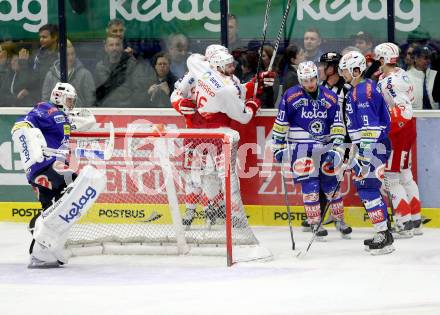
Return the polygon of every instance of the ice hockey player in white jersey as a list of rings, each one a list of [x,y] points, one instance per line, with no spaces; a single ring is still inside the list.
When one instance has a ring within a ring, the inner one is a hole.
[[[57,83],[51,94],[50,101],[37,103],[27,115],[18,119],[11,131],[13,140],[20,153],[22,164],[28,181],[35,191],[38,199],[42,205],[43,211],[31,220],[29,227],[34,237],[29,248],[30,258],[29,268],[54,268],[67,263],[67,258],[63,255],[64,244],[71,227],[91,206],[96,200],[104,187],[105,181],[103,174],[91,166],[84,167],[79,175],[69,168],[66,157],[69,151],[69,140],[71,129],[81,130],[91,127],[95,121],[94,117],[88,112],[73,112],[76,98],[76,92],[73,86],[67,83]]]
[[[189,72],[194,80],[194,86],[191,95],[191,102],[195,104],[194,106],[197,124],[196,128],[229,128],[233,119],[243,124],[247,123],[254,117],[260,106],[259,100],[252,98],[246,99],[246,89],[242,86],[237,78],[233,75],[235,70],[234,60],[232,56],[224,51],[220,51],[210,57],[209,62],[206,57],[198,54],[194,54],[189,57],[187,61]],[[202,174],[200,180],[200,185],[208,201],[216,203],[222,199],[222,191],[218,174],[215,172],[211,174]],[[241,201],[233,206],[233,210],[237,219],[235,226],[242,225],[246,219]],[[231,179],[232,185],[232,194],[236,194],[234,200],[241,200],[238,184],[238,178]],[[184,225],[190,225],[192,221],[194,212],[190,208],[186,214],[183,221]],[[222,205],[216,204],[213,208],[221,209]],[[206,216],[212,221],[213,217],[206,213]],[[239,134],[235,132],[235,137],[239,138]],[[236,161],[232,161],[234,166]],[[195,181],[199,180],[195,177]]]
[[[174,91],[171,96],[171,103],[175,110],[185,117],[185,124],[187,128],[202,128],[206,127],[206,123],[203,117],[197,112],[195,100],[195,78],[191,72],[187,72],[183,78],[176,82]],[[203,193],[200,175],[197,179],[193,176],[186,178],[185,193],[185,199],[186,211],[182,221],[185,226],[190,226],[196,216],[196,208],[198,203],[201,203],[205,209],[205,213],[210,223],[214,223],[215,219],[215,213],[220,213],[224,212],[224,205],[221,201],[222,195],[215,196],[211,201]],[[207,46],[205,53],[205,57],[208,63],[212,56],[219,52],[223,52],[228,53],[228,49],[222,45],[215,44]],[[191,146],[191,141],[184,139],[184,146]],[[192,154],[189,151],[187,155]],[[188,150],[194,149],[190,147]]]
[[[374,48],[375,59],[381,63],[381,69],[382,73],[379,79],[378,86],[390,110],[391,122],[391,129],[389,135],[392,145],[392,152],[385,171],[385,185],[390,194],[395,214],[395,238],[409,238],[414,234],[418,235],[422,234],[421,227],[421,208],[418,187],[412,176],[411,165],[411,148],[415,145],[416,137],[416,128],[415,119],[413,116],[413,107],[414,101],[413,86],[406,72],[397,66],[399,55],[399,50],[398,46],[392,43],[383,43]]]

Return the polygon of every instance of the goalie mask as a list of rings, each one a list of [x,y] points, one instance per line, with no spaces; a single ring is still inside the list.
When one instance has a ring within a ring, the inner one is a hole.
[[[50,102],[58,107],[63,109],[63,111],[68,112],[72,110],[75,106],[77,95],[75,88],[71,84],[67,83],[58,82],[55,86],[51,93]]]
[[[379,61],[382,57],[384,60],[384,64],[395,64],[398,62],[399,54],[399,47],[396,45],[392,43],[383,43],[375,47],[374,52],[374,59]]]
[[[227,48],[221,45],[216,44],[212,44],[207,47],[205,52],[205,56],[208,61],[216,54],[220,52],[222,52],[228,54],[229,54],[229,52]]]
[[[233,56],[228,53],[223,52],[219,52],[215,54],[214,54],[209,61],[209,63],[212,68],[217,70],[226,75],[231,75],[234,73],[235,69],[235,62]]]

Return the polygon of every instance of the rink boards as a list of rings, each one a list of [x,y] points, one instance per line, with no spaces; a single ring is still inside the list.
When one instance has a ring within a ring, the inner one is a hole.
[[[171,215],[167,205],[149,204],[98,204],[94,205],[87,215],[82,218],[80,222],[85,223],[128,224],[172,224]],[[288,224],[288,214],[285,205],[247,205],[245,208],[250,225],[257,226],[284,226]],[[41,211],[40,203],[34,202],[0,202],[0,221],[17,222],[28,222],[33,216]],[[363,207],[345,207],[345,217],[347,222],[354,227],[370,227],[371,223]],[[440,208],[423,208],[422,215],[432,220],[425,227],[440,228]],[[306,217],[303,206],[291,206],[292,220],[294,226],[299,226]],[[197,225],[201,224],[205,224],[205,217],[202,209],[198,207],[196,219],[193,224]],[[182,203],[179,208],[182,216],[184,213],[184,205]]]
[[[284,202],[284,193],[279,166],[273,163],[270,147],[270,133],[276,113],[276,110],[262,110],[256,118],[248,125],[233,125],[234,129],[239,130],[241,138],[237,160],[242,161],[238,173],[241,185],[241,193],[251,225],[263,225],[274,226],[287,224],[287,214]],[[10,129],[17,118],[29,110],[22,108],[6,108],[0,110],[0,220],[25,222],[39,210],[39,204],[34,202],[35,196],[26,181],[18,154],[13,147],[10,136]],[[440,201],[437,178],[440,178],[440,162],[429,157],[440,155],[440,146],[436,138],[440,131],[438,120],[440,116],[440,111],[417,112],[418,142],[413,152],[413,171],[419,183],[423,209],[422,214],[432,220],[427,227],[440,227],[438,216]],[[184,120],[171,109],[93,109],[101,128],[107,122],[113,122],[116,128],[124,128],[138,124],[144,126],[149,124],[166,123],[166,128],[183,128]],[[104,219],[115,223],[123,219],[134,223],[148,219],[154,211],[160,214],[160,218],[147,224],[154,224],[169,220],[168,215],[156,204],[138,206],[133,204],[128,203],[99,206],[94,207],[94,220]],[[347,221],[354,226],[369,226],[369,222],[361,205],[349,174],[347,173],[341,186],[346,211]],[[287,184],[289,202],[292,207],[294,225],[298,225],[305,216],[302,206],[302,199],[299,187],[288,180]],[[114,175],[120,182],[124,176]],[[121,190],[111,192],[120,194]],[[204,221],[201,215],[200,224]]]

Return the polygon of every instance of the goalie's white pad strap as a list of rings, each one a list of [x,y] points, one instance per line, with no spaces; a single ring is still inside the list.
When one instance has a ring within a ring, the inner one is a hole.
[[[46,247],[54,249],[58,248],[60,240],[70,229],[75,222],[79,220],[82,215],[86,213],[97,199],[99,195],[103,190],[106,183],[104,174],[90,165],[86,165],[81,171],[74,182],[68,185],[63,195],[58,201],[43,212],[36,222],[33,236],[35,240]]]
[[[42,147],[46,147],[47,145],[46,141],[39,128],[32,128],[28,123],[24,122],[20,122],[15,124],[12,130],[12,138],[17,148],[19,149],[20,155],[24,170],[28,169],[33,165],[38,162],[42,162],[44,158]]]

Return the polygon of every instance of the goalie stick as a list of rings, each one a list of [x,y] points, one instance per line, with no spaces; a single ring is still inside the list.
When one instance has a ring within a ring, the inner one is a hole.
[[[147,219],[139,221],[145,223],[149,223],[157,220],[162,217],[162,214],[157,213],[159,212],[153,211]]]
[[[115,135],[114,125],[111,121],[109,124],[110,128],[109,129],[109,140],[104,150],[83,148],[79,147],[75,148],[74,153],[75,157],[83,158],[103,160],[110,160],[112,157],[114,149]],[[69,152],[69,150],[61,149],[57,149],[46,147],[42,148],[44,154],[47,156],[59,158],[64,159]]]

